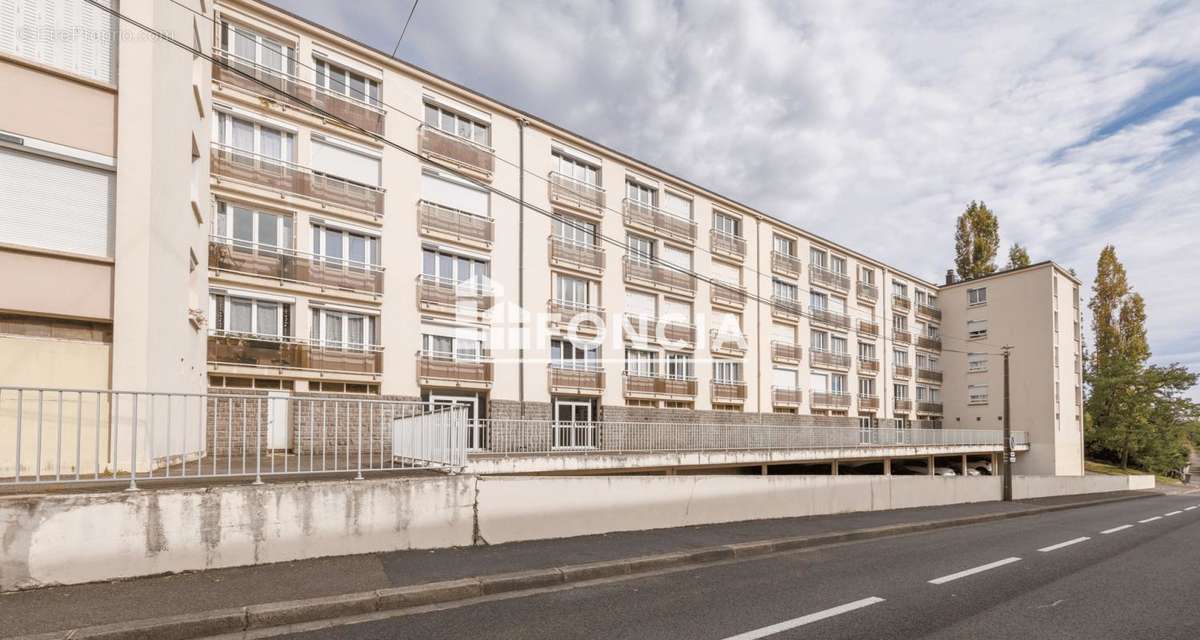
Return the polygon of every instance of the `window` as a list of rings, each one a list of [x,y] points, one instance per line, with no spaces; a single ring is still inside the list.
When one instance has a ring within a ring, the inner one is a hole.
[[[475,258],[454,254],[443,249],[425,248],[422,251],[422,274],[425,278],[434,279],[445,284],[459,284],[473,281],[477,286],[482,288],[486,283],[489,271],[489,263]]]
[[[115,175],[111,172],[0,147],[0,225],[2,242],[50,250],[105,257],[112,256],[112,227],[114,216]]]
[[[593,371],[598,370],[598,348],[594,345],[579,344],[567,340],[556,338],[551,340],[551,366],[560,369],[587,370]]]
[[[671,246],[663,243],[661,257],[663,262],[680,268],[686,270],[690,271],[692,267],[692,256],[691,252]]]
[[[486,191],[447,174],[428,170],[422,173],[421,182],[421,199],[445,208],[482,217],[489,218],[489,196]]]
[[[554,297],[555,301],[566,306],[581,307],[590,306],[591,302],[589,281],[583,278],[555,273],[554,278]]]
[[[627,374],[639,376],[655,376],[658,368],[657,354],[651,351],[632,349],[626,349],[626,355],[625,370]]]
[[[317,222],[312,225],[313,235],[313,253],[329,262],[340,263],[343,259],[354,265],[379,265],[381,261],[379,245],[380,241],[377,236],[364,233],[355,230],[341,229],[324,222]]]
[[[837,394],[845,394],[847,391],[847,376],[844,374],[839,374],[835,373],[830,375],[830,392]]]
[[[812,291],[810,294],[810,305],[813,311],[822,311],[827,309],[829,296],[823,292]]]
[[[926,324],[925,326],[924,335],[929,338],[934,339],[940,339],[940,326],[933,324]]]
[[[569,244],[584,247],[596,247],[596,223],[577,218],[560,215],[556,215],[552,222],[554,237]]]
[[[815,351],[829,351],[829,334],[823,331],[812,330],[810,334],[810,341],[811,349]]]
[[[311,165],[314,172],[335,177],[358,184],[370,186],[379,186],[381,176],[381,157],[378,152],[350,143],[330,138],[314,133],[312,136]]]
[[[742,270],[739,267],[721,262],[715,261],[710,263],[710,275],[717,281],[737,287],[741,285]]]
[[[730,236],[737,237],[741,237],[741,219],[719,211],[713,213],[713,228],[718,232]]]
[[[915,359],[917,369],[930,370],[937,371],[939,362],[937,357],[921,353],[917,353]]]
[[[348,97],[378,107],[380,103],[379,81],[373,79],[335,65],[321,58],[316,58],[314,62],[315,84],[319,87],[331,93]]]
[[[224,112],[218,112],[213,124],[216,128],[214,137],[220,145],[247,154],[255,154],[261,159],[290,163],[295,161],[295,133],[247,119],[240,118]],[[245,162],[245,160],[235,157],[234,162]]]
[[[771,328],[771,340],[780,342],[791,345],[796,343],[796,326],[779,322],[773,322]]]
[[[798,389],[798,370],[780,367],[774,367],[772,373],[772,381],[774,387],[782,389]]]
[[[650,239],[632,234],[627,235],[627,245],[629,249],[629,254],[632,260],[641,263],[650,263],[655,259],[656,255],[654,242]]]
[[[232,54],[234,66],[248,71],[252,68],[269,71],[280,75],[293,76],[295,68],[294,48],[244,27],[222,21],[221,26],[221,47],[227,54]]]
[[[665,356],[665,372],[667,378],[678,380],[690,380],[695,378],[694,363],[690,355],[683,353],[676,353],[668,352]]]
[[[600,172],[598,167],[555,150],[552,153],[552,162],[555,172],[572,179],[593,186],[599,186]]]
[[[875,344],[859,342],[858,345],[858,357],[860,360],[871,361],[876,361],[876,349]]]
[[[865,284],[872,285],[875,283],[875,271],[870,268],[860,266],[858,272],[858,277],[861,282]]]
[[[742,370],[743,363],[739,361],[730,361],[718,360],[713,362],[713,380],[720,383],[739,383],[743,382]]]
[[[342,347],[350,349],[359,349],[378,344],[377,328],[378,320],[375,316],[361,313],[317,307],[312,309],[312,323],[310,329],[310,337],[313,341],[329,347]]]
[[[847,339],[843,336],[830,334],[830,351],[835,354],[848,354],[848,344]]]
[[[210,311],[214,321],[214,328],[219,331],[269,337],[289,336],[291,332],[291,304],[271,300],[257,299],[248,296],[224,294],[211,294],[210,299]]]
[[[813,267],[823,269],[827,268],[827,254],[824,250],[816,248],[810,248],[810,260]]]
[[[987,372],[989,359],[987,353],[972,352],[967,354],[968,366],[968,373]]]
[[[627,198],[633,202],[652,207],[657,206],[658,196],[656,189],[633,181],[626,181],[626,190]]]
[[[894,384],[893,393],[895,398],[899,400],[904,400],[909,398],[909,387],[905,384]]]
[[[899,366],[909,366],[909,354],[907,350],[900,350],[898,349],[893,352],[894,365]]]
[[[425,125],[487,148],[490,143],[490,130],[488,125],[476,120],[449,110],[441,106],[425,102]]]
[[[968,403],[973,405],[986,404],[988,403],[988,385],[984,384],[985,385],[968,385]]]
[[[810,388],[813,393],[827,393],[829,389],[829,379],[828,374],[817,372],[810,372]]]
[[[871,429],[878,428],[878,418],[873,415],[865,415],[858,418],[858,422],[860,429]]]
[[[691,200],[667,191],[664,195],[663,209],[669,213],[683,219],[688,220],[692,220],[692,202]]]
[[[101,9],[77,0],[41,0],[37,2],[3,2],[0,11],[0,51],[108,84],[113,84],[114,50],[118,38],[111,37],[117,32],[117,19]],[[100,4],[112,8],[112,0],[101,0]],[[52,34],[67,34],[70,36],[54,40]]]
[[[662,302],[662,312],[659,318],[665,321],[676,323],[691,324],[692,320],[692,306],[689,302],[677,300],[669,298],[664,298]]]
[[[987,291],[986,287],[981,287],[979,288],[967,288],[968,306],[982,305],[987,303]]]
[[[235,246],[249,247],[256,245],[289,249],[293,246],[293,221],[290,215],[260,211],[237,204],[218,201],[215,215],[212,221],[212,234],[222,239],[232,239]]]
[[[893,314],[893,329],[897,332],[908,332],[907,316],[902,314]]]
[[[793,239],[778,235],[775,235],[773,243],[774,249],[777,252],[781,254],[794,257],[796,254],[796,243]]]
[[[893,291],[893,295],[903,298],[908,299],[908,285],[905,283],[897,281],[892,281]]]
[[[483,358],[483,344],[481,339],[462,336],[431,334],[427,333],[422,335],[422,347],[424,355],[437,359],[476,362]]]
[[[873,378],[868,378],[860,377],[858,380],[858,394],[866,396],[876,396],[876,380]]]
[[[798,289],[797,285],[776,279],[773,282],[773,295],[777,298],[793,302],[797,299]]]
[[[847,259],[841,256],[831,255],[829,268],[834,273],[842,275],[847,275]]]
[[[988,333],[987,320],[969,320],[967,323],[967,333],[969,339],[982,339],[987,337]]]
[[[657,296],[651,294],[634,291],[628,291],[625,295],[625,307],[626,315],[654,318],[657,316]]]

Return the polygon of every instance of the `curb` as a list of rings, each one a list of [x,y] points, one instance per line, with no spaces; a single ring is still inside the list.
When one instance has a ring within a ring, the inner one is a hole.
[[[459,601],[489,595],[529,590],[599,579],[648,573],[665,569],[708,564],[848,542],[862,541],[1009,519],[1149,497],[1160,494],[1145,493],[1096,500],[1035,507],[1026,510],[986,514],[829,533],[728,544],[686,551],[498,574],[308,599],[287,601],[102,625],[14,637],[9,640],[184,640],[315,621]]]

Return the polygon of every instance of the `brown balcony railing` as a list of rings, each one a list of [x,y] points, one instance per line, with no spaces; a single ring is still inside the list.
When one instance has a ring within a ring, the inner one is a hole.
[[[625,256],[623,261],[625,281],[675,292],[686,292],[694,294],[696,287],[696,281],[693,276],[663,264],[646,260],[633,256]]]
[[[942,343],[940,338],[934,338],[918,335],[916,338],[916,346],[923,349],[936,351],[942,349]]]
[[[596,214],[601,214],[605,206],[605,191],[600,187],[565,175],[558,172],[550,172],[549,177],[549,198],[552,203],[568,206]]]
[[[550,299],[547,304],[551,322],[564,326],[569,330],[590,334],[595,334],[603,328],[605,320],[604,309],[601,307],[560,300]]]
[[[668,320],[633,314],[625,314],[624,319],[627,326],[626,337],[637,342],[653,342],[660,343],[671,342],[689,347],[695,344],[695,326],[689,323]]]
[[[941,320],[942,314],[939,308],[933,306],[922,304],[916,304],[916,315],[935,320]]]
[[[747,349],[746,340],[742,334],[734,334],[726,332],[716,328],[710,329],[710,351],[730,355],[744,355]]]
[[[223,49],[214,49],[215,62],[212,67],[213,79],[279,101],[280,96],[254,80],[256,79],[283,93],[309,103],[347,122],[379,135],[384,135],[385,111],[380,107],[344,94],[337,93],[309,82],[260,65]],[[243,73],[255,78],[247,78]]]
[[[937,382],[939,383],[943,381],[943,372],[939,370],[926,369],[922,368],[917,368],[916,372],[916,376],[918,380],[929,382]]]
[[[582,393],[598,393],[604,390],[605,382],[605,376],[603,370],[596,368],[577,368],[551,364],[548,369],[549,384],[552,391],[570,391]]]
[[[850,318],[848,315],[822,309],[814,308],[810,310],[810,321],[819,324],[843,330],[848,330],[850,326]]]
[[[797,363],[801,360],[803,349],[800,345],[794,343],[778,340],[772,340],[771,345],[772,359],[775,361]]]
[[[878,299],[878,289],[875,285],[863,282],[857,282],[857,297],[864,300],[868,300],[873,302]]]
[[[912,367],[907,365],[903,365],[895,364],[893,368],[893,372],[896,377],[910,378],[912,375]]]
[[[710,301],[714,304],[736,307],[740,308],[745,306],[746,298],[746,293],[743,288],[712,281],[710,289]]]
[[[772,252],[772,270],[778,274],[794,278],[799,277],[801,270],[801,260],[797,257],[774,250]]]
[[[376,374],[382,372],[382,348],[370,345],[332,344],[283,336],[269,336],[223,331],[216,331],[209,334],[207,354],[209,362],[234,365]]]
[[[420,232],[425,235],[441,235],[456,240],[465,240],[478,242],[490,245],[494,239],[494,220],[422,200],[418,204],[418,217]]]
[[[376,215],[384,214],[384,190],[379,187],[362,185],[315,172],[306,167],[218,144],[212,144],[211,169],[216,176],[234,179],[269,189],[287,192],[322,202],[343,206]]]
[[[871,336],[879,336],[879,327],[878,323],[864,320],[858,320],[858,333]]]
[[[712,401],[718,403],[741,402],[745,400],[747,393],[747,386],[745,382],[721,381],[712,381],[711,388]]]
[[[878,410],[880,403],[879,397],[874,395],[862,394],[858,394],[858,407],[860,411]]]
[[[491,308],[494,303],[494,298],[491,292],[469,281],[461,282],[425,275],[421,275],[416,278],[418,304],[422,309],[452,313],[462,313],[478,315]]]
[[[936,414],[941,414],[943,410],[943,406],[941,402],[926,402],[922,401],[917,403],[917,413]]]
[[[777,296],[773,296],[771,301],[773,315],[786,319],[793,320],[798,320],[802,315],[802,307],[800,302],[793,299]]]
[[[900,344],[911,344],[912,340],[912,335],[909,331],[895,328],[893,328],[893,342]]]
[[[844,274],[835,272],[814,264],[809,268],[810,283],[816,284],[841,291],[848,292],[850,287],[850,279]]]
[[[326,287],[376,294],[383,293],[383,267],[340,259],[333,259],[279,247],[246,242],[224,237],[212,236],[209,243],[209,268],[228,272],[259,276],[291,282],[308,283]]]
[[[746,239],[726,233],[715,229],[710,229],[710,248],[712,252],[736,258],[743,258],[746,253]]]
[[[800,406],[803,402],[803,390],[792,387],[779,387],[772,387],[772,401],[774,406]]]
[[[851,404],[851,395],[843,392],[818,392],[814,391],[811,395],[811,406],[815,407],[830,408],[849,408]]]
[[[874,374],[879,372],[880,365],[878,360],[860,357],[858,359],[858,369],[860,373]]]
[[[848,370],[851,366],[851,356],[843,353],[836,353],[815,349],[810,349],[810,365],[819,367],[844,370]]]
[[[629,396],[696,396],[696,379],[670,378],[654,375],[639,375],[626,372],[623,376],[624,382],[624,395]]]
[[[458,136],[427,125],[423,124],[419,128],[419,150],[423,155],[464,168],[475,171],[490,177],[494,171],[495,157],[492,149]]]
[[[696,239],[696,222],[670,213],[657,207],[626,198],[624,202],[624,220],[627,225],[643,227],[676,239],[694,243]]]
[[[893,308],[898,311],[907,311],[911,309],[911,299],[905,296],[897,295],[892,295]]]
[[[474,387],[490,386],[493,381],[493,363],[487,358],[464,358],[455,354],[420,351],[416,354],[417,364],[417,373],[420,385],[463,384]]]
[[[907,412],[912,410],[913,406],[912,400],[904,398],[894,398],[894,408],[896,411]]]
[[[552,264],[572,267],[595,273],[603,272],[605,265],[605,254],[604,249],[598,246],[574,241],[555,236],[549,236],[549,256]]]

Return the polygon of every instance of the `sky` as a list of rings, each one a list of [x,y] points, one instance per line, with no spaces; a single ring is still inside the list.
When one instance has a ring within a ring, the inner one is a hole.
[[[938,283],[952,265],[954,220],[970,200],[983,200],[999,216],[1002,266],[1011,242],[1025,244],[1034,262],[1049,258],[1074,269],[1089,286],[1100,249],[1111,242],[1147,306],[1153,363],[1180,362],[1200,372],[1200,78],[1200,2],[977,2],[629,0],[426,0],[418,5],[396,56],[782,219]],[[382,50],[392,51],[412,5],[409,0],[271,0],[280,6]]]

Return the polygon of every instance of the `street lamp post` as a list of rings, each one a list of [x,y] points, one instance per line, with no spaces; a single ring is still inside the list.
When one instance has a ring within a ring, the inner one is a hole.
[[[1012,501],[1012,471],[1013,449],[1010,414],[1010,378],[1009,367],[1011,347],[1007,345],[1002,347],[1003,355],[1003,457],[1002,501]]]

